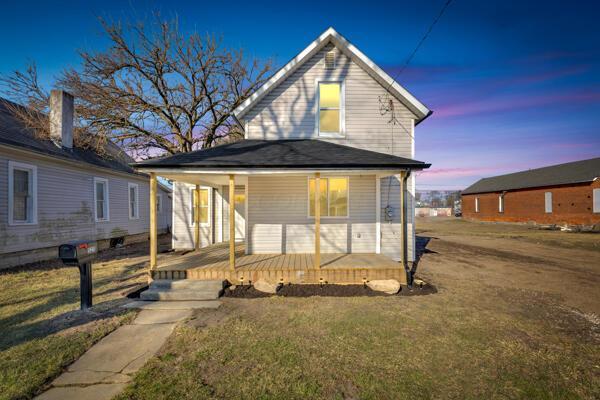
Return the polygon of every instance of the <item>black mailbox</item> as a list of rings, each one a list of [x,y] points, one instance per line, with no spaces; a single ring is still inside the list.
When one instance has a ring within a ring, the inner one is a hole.
[[[96,241],[76,241],[60,245],[58,253],[64,264],[78,267],[80,272],[80,287],[81,309],[84,310],[92,306],[92,260],[96,257],[98,249]]]

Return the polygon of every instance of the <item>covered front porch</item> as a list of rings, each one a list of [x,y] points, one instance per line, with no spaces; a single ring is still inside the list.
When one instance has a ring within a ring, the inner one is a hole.
[[[315,253],[281,254],[246,254],[244,243],[235,243],[235,268],[230,268],[230,253],[229,242],[212,245],[196,250],[160,254],[157,259],[159,267],[151,271],[154,279],[195,279],[204,280],[213,279],[226,280],[233,284],[245,284],[263,279],[273,282],[288,283],[321,283],[332,282],[344,284],[355,284],[377,279],[396,279],[402,284],[406,284],[406,275],[402,265],[381,254],[367,253],[357,253],[321,254],[319,268],[315,268]]]

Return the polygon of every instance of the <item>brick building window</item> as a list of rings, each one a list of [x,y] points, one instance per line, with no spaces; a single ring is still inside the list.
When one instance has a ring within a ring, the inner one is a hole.
[[[598,189],[593,189],[593,212],[596,213],[600,213],[600,188],[596,188]]]
[[[504,196],[502,193],[499,197],[499,201],[498,206],[499,204],[498,211],[501,213],[505,212],[504,211]]]
[[[552,192],[545,192],[545,213],[552,213]]]
[[[475,199],[475,212],[478,213],[480,212],[479,203],[479,199],[477,196]]]

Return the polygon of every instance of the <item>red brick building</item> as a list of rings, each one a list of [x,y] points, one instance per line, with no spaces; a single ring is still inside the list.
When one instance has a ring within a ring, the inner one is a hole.
[[[462,192],[462,213],[464,218],[473,220],[513,222],[532,222],[543,224],[595,225],[600,224],[600,158],[585,160],[481,179]]]

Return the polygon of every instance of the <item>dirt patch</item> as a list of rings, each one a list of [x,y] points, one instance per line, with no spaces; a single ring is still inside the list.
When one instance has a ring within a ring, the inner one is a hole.
[[[261,298],[274,296],[291,297],[309,297],[314,296],[337,297],[355,297],[366,296],[370,297],[377,296],[387,297],[396,296],[414,296],[427,295],[437,293],[437,289],[433,286],[428,284],[410,289],[403,285],[397,295],[391,295],[381,292],[375,291],[364,285],[340,285],[326,284],[322,285],[316,284],[288,284],[281,287],[275,295],[260,292],[250,285],[238,286],[234,288],[227,288],[224,292],[223,297],[238,298]]]

